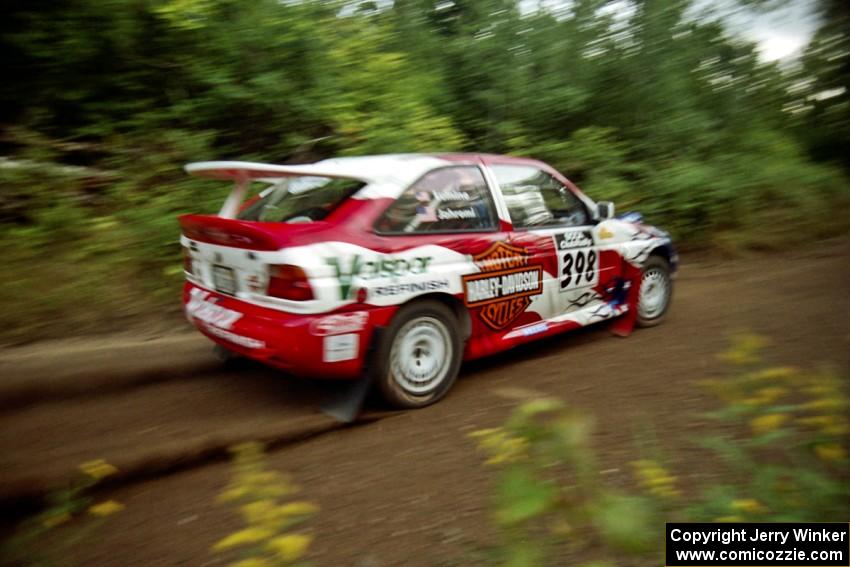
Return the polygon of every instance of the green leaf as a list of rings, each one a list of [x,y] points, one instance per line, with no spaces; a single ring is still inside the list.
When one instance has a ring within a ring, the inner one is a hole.
[[[527,466],[514,466],[505,471],[498,483],[497,492],[497,505],[496,518],[499,524],[506,526],[510,526],[524,523],[547,512],[554,504],[557,493],[551,482],[539,480]]]
[[[617,549],[630,553],[639,553],[652,549],[657,543],[659,535],[663,532],[663,523],[657,516],[650,501],[644,498],[617,494],[609,494],[600,499],[596,508],[593,512],[594,522],[605,543]]]

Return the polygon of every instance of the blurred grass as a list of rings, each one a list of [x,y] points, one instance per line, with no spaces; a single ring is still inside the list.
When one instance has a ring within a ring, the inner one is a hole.
[[[6,188],[5,213],[16,220],[5,225],[0,235],[0,245],[5,251],[5,276],[0,282],[0,341],[13,343],[46,338],[59,338],[70,335],[132,330],[141,324],[160,324],[164,321],[177,322],[180,311],[180,293],[183,277],[176,216],[185,212],[214,212],[228,189],[188,178],[178,161],[189,161],[188,155],[153,154],[136,161],[121,159],[122,170],[111,171],[107,180],[93,178],[83,171],[45,176],[43,163],[25,162],[19,166],[0,169],[0,182]]]

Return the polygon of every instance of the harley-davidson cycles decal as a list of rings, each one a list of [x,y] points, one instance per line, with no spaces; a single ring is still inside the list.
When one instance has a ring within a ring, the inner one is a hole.
[[[472,308],[481,307],[479,314],[481,319],[492,329],[501,330],[517,319],[531,304],[530,297],[541,294],[543,290],[542,266],[538,265],[528,265],[528,251],[524,248],[512,246],[502,242],[496,242],[482,253],[474,256],[473,260],[482,272],[463,276],[464,297],[466,306]]]

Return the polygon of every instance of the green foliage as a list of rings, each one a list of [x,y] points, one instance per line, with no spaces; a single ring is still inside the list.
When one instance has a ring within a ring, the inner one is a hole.
[[[821,0],[818,5],[822,23],[813,40],[806,50],[804,57],[804,66],[798,73],[799,82],[789,106],[794,109],[798,118],[794,124],[798,134],[810,149],[812,154],[819,160],[830,160],[842,165],[846,170],[850,170],[850,31],[850,11],[846,2],[839,0]]]
[[[776,247],[847,230],[847,216],[833,214],[850,204],[847,177],[836,166],[812,161],[811,157],[846,166],[848,74],[846,11],[841,2],[822,0],[823,25],[799,69],[786,70],[759,61],[755,47],[729,36],[717,20],[686,18],[691,2],[637,2],[626,20],[614,18],[605,0],[576,0],[569,9],[527,10],[513,0],[398,0],[392,3],[254,0],[108,0],[95,4],[74,0],[43,6],[11,0],[0,23],[0,52],[11,79],[0,84],[0,150],[17,165],[0,162],[0,239],[11,257],[5,267],[12,278],[0,286],[0,315],[1,341],[63,334],[58,319],[77,330],[112,329],[134,316],[175,312],[178,280],[176,213],[214,211],[222,195],[208,185],[184,178],[183,163],[221,157],[297,163],[335,155],[462,150],[517,153],[549,160],[597,200],[614,200],[619,211],[636,210],[671,232],[684,246],[716,246],[727,249]]]
[[[19,341],[39,337],[62,337],[71,329],[78,333],[111,330],[132,321],[157,322],[167,315],[179,313],[179,292],[182,281],[176,215],[186,212],[214,212],[226,189],[186,177],[177,165],[204,151],[204,136],[170,132],[148,142],[157,151],[141,152],[116,138],[110,147],[115,149],[102,161],[106,169],[65,168],[33,161],[15,162],[15,167],[0,169],[0,182],[11,189],[0,206],[5,223],[0,240],[6,251],[7,277],[0,281],[0,304],[7,306],[0,318],[0,339]]]
[[[650,498],[625,493],[600,481],[595,464],[594,452],[590,444],[591,425],[586,417],[568,410],[557,400],[544,398],[528,402],[520,406],[503,427],[475,432],[479,447],[488,454],[487,464],[501,468],[494,497],[494,521],[503,534],[503,543],[498,551],[499,563],[508,566],[529,566],[545,564],[545,557],[558,545],[566,545],[571,552],[592,555],[602,564],[615,564],[622,555],[640,555],[657,546],[658,531],[652,528],[660,521],[659,509]]]
[[[743,334],[735,337],[729,350],[719,356],[733,368],[727,377],[702,382],[722,403],[711,416],[717,425],[695,440],[713,455],[713,478],[685,492],[678,477],[657,459],[643,457],[632,463],[637,491],[607,485],[597,471],[588,418],[547,397],[522,404],[502,427],[478,431],[471,435],[488,457],[486,464],[500,468],[493,502],[495,522],[504,535],[499,555],[502,565],[545,565],[546,553],[559,545],[595,565],[619,564],[625,556],[644,559],[662,548],[663,522],[796,522],[841,521],[850,493],[846,480],[850,467],[847,446],[850,436],[850,420],[846,417],[850,402],[841,379],[833,371],[764,366],[760,352],[769,343],[759,335]]]
[[[850,464],[846,449],[850,433],[850,420],[846,417],[850,402],[841,379],[835,372],[827,369],[807,370],[789,367],[765,367],[760,353],[768,342],[757,336],[745,334],[735,337],[729,350],[720,356],[735,369],[727,378],[704,381],[704,385],[725,404],[711,416],[719,422],[718,434],[705,439],[703,444],[718,456],[718,463],[735,482],[714,485],[705,489],[703,498],[686,511],[693,521],[711,521],[720,518],[732,521],[773,521],[796,522],[826,521],[840,517],[850,496],[845,480]]]
[[[107,500],[94,504],[90,492],[102,480],[118,472],[117,468],[99,459],[82,464],[79,468],[80,474],[65,487],[53,491],[46,496],[46,505],[43,511],[23,521],[0,547],[0,556],[10,564],[37,567],[48,567],[72,564],[70,551],[73,547],[89,540],[102,525],[107,517],[124,509],[124,505],[114,500]],[[51,553],[47,554],[45,545],[48,537],[52,538]],[[86,511],[89,518],[82,517]],[[58,555],[62,561],[54,560]]]

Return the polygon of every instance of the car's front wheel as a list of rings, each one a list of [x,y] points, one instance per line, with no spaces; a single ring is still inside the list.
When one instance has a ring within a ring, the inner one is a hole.
[[[438,400],[446,394],[456,380],[462,357],[462,342],[459,336],[456,317],[448,307],[438,301],[421,301],[402,307],[380,338],[372,368],[377,387],[389,404],[401,408],[416,408],[425,406]]]
[[[669,263],[662,257],[653,255],[649,257],[642,267],[642,273],[638,301],[637,324],[642,327],[650,327],[660,324],[665,318],[672,297],[673,285]]]

